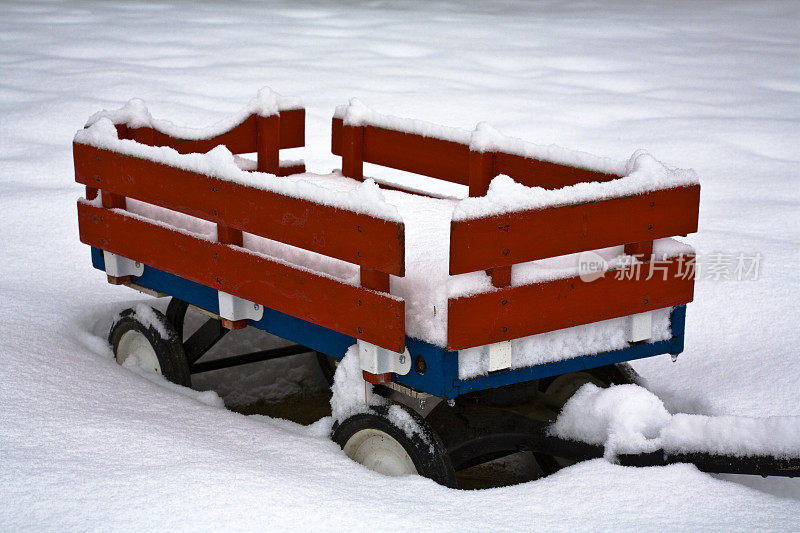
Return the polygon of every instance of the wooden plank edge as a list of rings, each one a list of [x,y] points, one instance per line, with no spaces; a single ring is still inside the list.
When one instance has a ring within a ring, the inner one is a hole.
[[[267,268],[271,265],[294,271],[294,275],[305,278],[307,282],[331,287],[336,286],[340,291],[351,292],[353,301],[357,301],[359,308],[366,294],[373,303],[371,311],[365,308],[365,312],[373,313],[376,305],[380,302],[380,308],[385,310],[386,315],[382,319],[387,326],[387,331],[396,330],[396,334],[368,331],[358,324],[349,329],[332,326],[329,320],[321,318],[313,311],[309,311],[311,317],[288,313],[295,317],[315,323],[341,333],[359,338],[385,348],[402,353],[405,348],[405,311],[404,300],[393,295],[344,283],[334,278],[283,262],[278,261],[258,253],[208,240],[194,234],[126,212],[98,207],[79,199],[78,206],[80,239],[83,243],[130,258],[172,274],[218,289],[208,276],[184,272],[158,264],[150,258],[135,257],[125,248],[110,242],[110,238],[93,238],[89,233],[87,226],[108,220],[112,223],[135,225],[148,231],[170,232],[168,239],[175,239],[177,249],[186,250],[186,243],[194,243],[209,248],[215,247],[220,252],[220,246],[229,249],[224,253],[250,257],[253,262]],[[249,295],[225,286],[226,292],[247,299]],[[287,310],[262,302],[257,302],[282,312]],[[245,280],[245,284],[252,286],[252,280]],[[394,324],[391,323],[390,315],[394,315]]]

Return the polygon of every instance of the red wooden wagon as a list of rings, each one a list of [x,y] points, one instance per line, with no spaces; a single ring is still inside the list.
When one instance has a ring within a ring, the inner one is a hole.
[[[158,296],[172,296],[166,314],[141,306],[121,312],[109,335],[119,362],[129,358],[179,384],[190,385],[190,374],[313,350],[329,375],[352,346],[357,346],[360,371],[392,402],[336,421],[333,436],[350,456],[384,473],[416,472],[453,486],[454,471],[522,449],[534,450],[544,470],[559,466],[552,456],[581,458],[598,451],[546,437],[543,426],[582,383],[628,383],[636,378],[624,361],[668,353],[676,355],[683,350],[685,304],[693,299],[692,251],[668,238],[697,231],[700,188],[693,175],[658,167],[655,175],[636,157],[627,165],[503,138],[482,126],[471,132],[373,114],[355,103],[339,109],[332,123],[332,152],[342,157],[342,172],[326,175],[307,174],[302,163],[281,163],[280,149],[304,146],[305,111],[297,102],[264,92],[240,115],[213,130],[186,130],[152,119],[137,101],[117,112],[98,114],[75,136],[74,151],[76,181],[86,186],[86,198],[77,202],[81,240],[92,247],[93,266],[106,272],[109,281]],[[253,326],[294,342],[293,346],[209,361],[199,360],[227,331]],[[469,199],[449,198],[400,183],[364,181],[364,162],[468,186]],[[190,306],[209,316],[207,322],[194,332],[185,332],[184,317]],[[506,406],[534,400],[546,414],[526,417]],[[588,277],[578,253],[591,251],[600,270]],[[231,154],[256,154],[255,160]]]

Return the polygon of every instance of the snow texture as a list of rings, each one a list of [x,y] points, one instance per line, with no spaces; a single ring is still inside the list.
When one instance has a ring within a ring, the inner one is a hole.
[[[579,151],[571,150],[554,145],[539,145],[503,135],[486,122],[479,122],[473,131],[450,128],[419,120],[401,118],[377,113],[355,98],[348,105],[337,107],[335,116],[343,119],[343,124],[355,126],[369,125],[466,144],[474,151],[484,152],[488,151],[503,152],[529,158],[618,175],[619,178],[605,182],[582,183],[554,190],[522,185],[503,175],[492,179],[487,196],[463,199],[455,208],[452,220],[464,220],[523,210],[528,210],[628,196],[668,188],[689,186],[699,183],[697,175],[693,170],[669,168],[644,150],[636,150],[625,163]]]
[[[199,391],[175,384],[169,381],[161,375],[144,369],[141,361],[136,353],[132,353],[126,359],[122,366],[143,378],[171,392],[183,395],[196,401],[209,406],[222,409],[226,406],[223,400],[214,390]]]
[[[464,220],[503,214],[504,213],[605,200],[613,198],[630,196],[663,189],[693,185],[699,183],[695,171],[669,168],[644,151],[637,151],[629,159],[622,177],[604,182],[584,182],[556,189],[547,189],[540,187],[529,187],[516,182],[508,176],[501,175],[493,179],[485,196],[462,199],[453,213],[453,220]],[[575,166],[582,166],[583,159],[577,159],[569,164]]]
[[[746,417],[799,416],[800,265],[800,73],[798,68],[800,6],[793,1],[663,2],[404,2],[401,8],[385,3],[299,3],[96,2],[54,3],[29,0],[3,3],[0,21],[0,225],[4,256],[0,270],[0,529],[13,531],[226,529],[411,530],[797,531],[800,525],[800,481],[703,474],[687,464],[635,470],[600,460],[581,463],[539,481],[485,491],[453,491],[417,477],[385,478],[352,464],[328,438],[329,418],[308,427],[261,416],[245,416],[207,405],[156,384],[116,364],[106,341],[112,317],[122,309],[144,302],[164,311],[166,303],[105,282],[76,236],[75,201],[83,189],[75,184],[70,139],[89,114],[139,96],[149,103],[152,114],[183,124],[209,124],[230,116],[263,85],[302,97],[307,108],[307,148],[285,151],[288,158],[304,157],[311,172],[324,174],[341,164],[330,152],[330,119],[335,107],[356,96],[378,110],[466,129],[486,120],[511,137],[574,148],[620,161],[642,147],[678,168],[694,168],[703,180],[700,231],[686,239],[701,254],[763,254],[760,276],[754,281],[699,280],[687,314],[686,350],[674,364],[667,355],[631,362],[670,412]],[[216,391],[228,404],[277,397],[321,386],[312,356],[299,356],[192,376],[195,389]],[[222,356],[280,346],[281,341],[253,329],[230,334],[209,356]],[[460,198],[466,187],[365,166],[374,176]]]
[[[302,179],[302,175],[295,175],[291,181],[271,174],[244,170],[237,165],[237,160],[227,147],[220,145],[204,154],[181,154],[169,147],[144,145],[128,139],[119,139],[116,129],[109,118],[100,117],[85,129],[78,130],[73,138],[75,142],[145,159],[151,161],[274,192],[287,196],[308,200],[318,203],[370,215],[384,220],[401,221],[393,207],[386,204],[375,182],[368,180],[358,184],[346,193],[332,191],[322,182],[317,185],[312,185]],[[124,108],[118,112],[121,116],[126,113]]]
[[[553,331],[512,340],[512,368],[520,368],[572,358],[581,355],[589,355],[629,347],[628,337],[630,317],[621,317],[613,319]],[[466,379],[489,373],[489,346],[480,346],[459,351],[459,378]],[[652,311],[652,336],[647,342],[656,342],[671,338],[670,319],[671,308]]]
[[[405,277],[391,277],[392,295],[406,300],[406,334],[440,346],[447,344],[447,299],[495,290],[484,271],[451,277],[448,272],[451,215],[459,200],[429,198],[396,191],[381,191],[372,179],[362,182],[344,177],[339,174],[320,175],[307,173],[276,178],[281,190],[293,190],[296,184],[309,190],[322,191],[325,198],[358,198],[359,209],[363,211],[370,200],[384,205],[405,222]],[[518,357],[519,367],[624,347],[625,321],[618,320],[602,323],[603,333],[598,335],[598,326],[587,325],[585,336],[580,329],[569,329],[566,334],[550,335],[537,344],[538,336],[527,337],[523,342],[515,342],[525,353]],[[251,253],[326,276],[351,285],[360,285],[359,268],[352,264],[255,235],[245,234],[244,245]],[[580,253],[513,265],[512,286],[541,282],[580,275]],[[128,211],[159,224],[166,224],[209,240],[216,239],[216,224],[160,207],[129,199],[127,205]],[[654,244],[654,255],[660,259],[693,253],[692,247],[673,239],[659,239]],[[484,356],[476,366],[476,355],[481,350],[472,350],[461,363],[463,379],[485,373],[489,362]],[[630,263],[630,257],[624,255],[622,246],[594,251],[606,260],[605,271]],[[657,314],[656,331],[666,332],[668,327],[668,313]],[[569,336],[585,337],[585,342],[571,342]],[[555,339],[562,339],[556,351],[552,351]],[[205,156],[226,149],[217,147]]]
[[[388,129],[464,144],[469,144],[471,135],[470,131],[457,128],[448,127],[417,119],[403,118],[379,113],[368,107],[357,98],[352,98],[348,106],[339,106],[335,109],[334,118],[342,118],[344,126],[364,126],[368,125]]]
[[[155,313],[152,307],[141,303],[134,306],[135,313],[134,313],[133,318],[149,328],[153,328],[159,335],[163,339],[168,340],[170,335],[165,326]]]
[[[203,140],[215,137],[231,130],[243,122],[250,116],[255,114],[265,117],[275,115],[284,110],[302,109],[302,101],[298,98],[284,97],[267,87],[263,87],[258,93],[242,110],[219,122],[207,128],[190,128],[178,126],[167,120],[153,118],[143,100],[136,98],[130,99],[124,107],[114,110],[104,110],[94,114],[84,126],[88,128],[103,119],[108,119],[114,124],[125,124],[130,128],[150,127],[172,137],[193,140]]]
[[[342,421],[356,414],[368,412],[370,406],[386,404],[386,400],[375,394],[373,385],[364,381],[360,363],[358,345],[354,344],[348,350],[344,357],[337,366],[334,376],[334,382],[331,388],[332,394],[331,400],[332,416],[335,421]]]
[[[731,416],[708,416],[692,414],[670,414],[657,396],[638,385],[619,385],[604,389],[588,382],[570,398],[550,430],[552,434],[563,438],[604,445],[606,457],[610,459],[621,453],[647,453],[662,449],[668,453],[682,453],[703,452],[736,456],[769,455],[780,458],[800,457],[800,416],[770,417],[762,418]]]

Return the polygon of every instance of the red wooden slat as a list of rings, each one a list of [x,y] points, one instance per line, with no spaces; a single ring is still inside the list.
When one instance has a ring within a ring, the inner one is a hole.
[[[209,241],[117,212],[79,202],[78,206],[80,237],[82,242],[263,305],[302,319],[398,352],[404,352],[404,302],[376,292],[349,285],[252,254],[240,248]]]
[[[238,246],[243,246],[243,235],[241,230],[230,228],[222,224],[217,224],[217,239],[219,243],[230,244]]]
[[[404,276],[404,225],[312,202],[187,171],[166,165],[76,143],[73,148],[77,182],[185,213],[241,230],[397,276]]]
[[[653,263],[657,268],[663,267],[665,271],[655,270],[652,278],[647,280],[649,264],[641,266],[640,279],[616,279],[616,271],[607,272],[605,277],[591,282],[584,282],[578,277],[502,289],[469,297],[450,299],[448,303],[448,349],[457,350],[513,339],[545,332],[677,305],[692,301],[694,282],[692,278],[684,279],[678,275],[682,267],[677,257],[669,261]],[[622,270],[628,274],[637,267],[633,266]]]
[[[486,152],[470,151],[468,154],[468,173],[469,197],[475,197],[484,196],[487,192],[492,179],[497,175],[495,171],[495,154],[491,152]]]
[[[655,191],[641,195],[542,209],[504,214],[490,217],[451,222],[450,274],[459,274],[514,264],[588,250],[697,232],[700,185]]]
[[[469,149],[465,144],[366,125],[364,129],[364,144],[363,161],[465,185],[469,183],[468,159]],[[332,153],[342,156],[343,144],[343,120],[335,117],[332,123]]]
[[[233,153],[250,153],[256,151],[256,116],[251,116],[229,131],[209,139],[192,140],[173,137],[150,127],[134,128],[128,128],[128,137],[141,143],[153,146],[168,146],[181,153],[205,153],[219,145],[224,145]]]
[[[205,153],[219,145],[225,145],[233,154],[257,152],[257,129],[256,124],[258,116],[252,114],[240,124],[229,131],[209,139],[193,140],[177,138],[150,127],[136,128],[127,128],[127,137],[147,145],[171,147],[180,153]],[[292,148],[304,146],[305,138],[305,110],[301,109],[280,111],[280,121],[279,136],[280,148]]]
[[[644,241],[626,244],[624,247],[624,254],[633,256],[642,261],[649,261],[653,254],[653,249],[654,243],[651,239],[650,241]]]
[[[256,116],[257,144],[257,171],[278,175],[280,171],[280,156],[279,152],[280,136],[280,116],[275,115],[267,117]]]
[[[298,109],[280,111],[280,148],[282,149],[302,147],[305,146],[305,122],[306,112],[304,108]]]
[[[361,267],[360,272],[360,281],[362,286],[370,289],[390,293],[390,280],[389,275],[378,271]]]
[[[364,128],[357,126],[343,126],[341,130],[342,164],[342,175],[359,180],[363,180],[364,144]]]
[[[303,163],[284,166],[280,166],[276,175],[279,176],[289,176],[294,174],[305,173],[306,171],[305,163]]]
[[[111,208],[126,209],[126,199],[124,195],[123,196],[109,192],[110,191],[103,191],[102,197],[101,199],[103,207]]]
[[[536,186],[548,189],[556,189],[584,182],[604,182],[619,178],[620,176],[529,158],[513,154],[499,152],[495,154],[494,175],[506,174],[519,183],[528,186]]]

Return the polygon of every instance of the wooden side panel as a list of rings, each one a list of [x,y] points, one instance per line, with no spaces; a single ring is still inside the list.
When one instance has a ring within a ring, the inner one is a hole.
[[[649,272],[649,264],[640,267],[638,279],[635,274],[636,266],[608,272],[605,277],[587,283],[577,277],[502,289],[469,297],[450,299],[448,303],[448,350],[458,350],[503,341],[569,327],[691,302],[693,298],[694,279],[690,276],[684,279],[680,258],[674,258],[668,262],[653,263],[656,267],[651,278],[647,279]]]
[[[280,112],[280,148],[282,149],[302,147],[305,146],[305,126],[306,112],[304,108],[291,110],[284,110]]]
[[[363,161],[465,185],[469,184],[468,156],[469,152],[468,146],[455,142],[396,131],[367,125],[364,129],[364,140]],[[332,153],[342,156],[343,147],[343,126],[342,119],[334,118],[332,125]]]
[[[546,189],[556,189],[584,182],[604,182],[619,178],[620,176],[529,158],[517,155],[498,152],[495,156],[494,171],[495,175],[505,174],[523,185],[542,187]]]
[[[167,146],[171,147],[180,153],[205,153],[221,144],[226,146],[233,154],[257,152],[257,115],[251,115],[240,124],[229,131],[210,139],[192,140],[173,137],[158,130],[149,127],[137,128],[127,128],[128,138],[144,144],[155,146]],[[283,111],[280,114],[280,148],[292,148],[305,146],[305,109],[300,109]]]
[[[509,265],[571,253],[697,232],[700,185],[656,191],[641,195],[544,209],[510,213],[492,217],[452,222],[451,229],[450,274],[458,274]]]
[[[126,197],[130,197],[255,234],[383,272],[399,276],[404,275],[404,225],[312,202],[187,171],[166,165],[76,143],[73,148],[77,182]]]
[[[239,248],[201,239],[192,235],[116,212],[79,202],[78,206],[80,237],[82,242],[124,256],[165,271],[266,306],[299,318],[398,352],[404,351],[404,302],[380,293],[349,285],[255,255]]]

